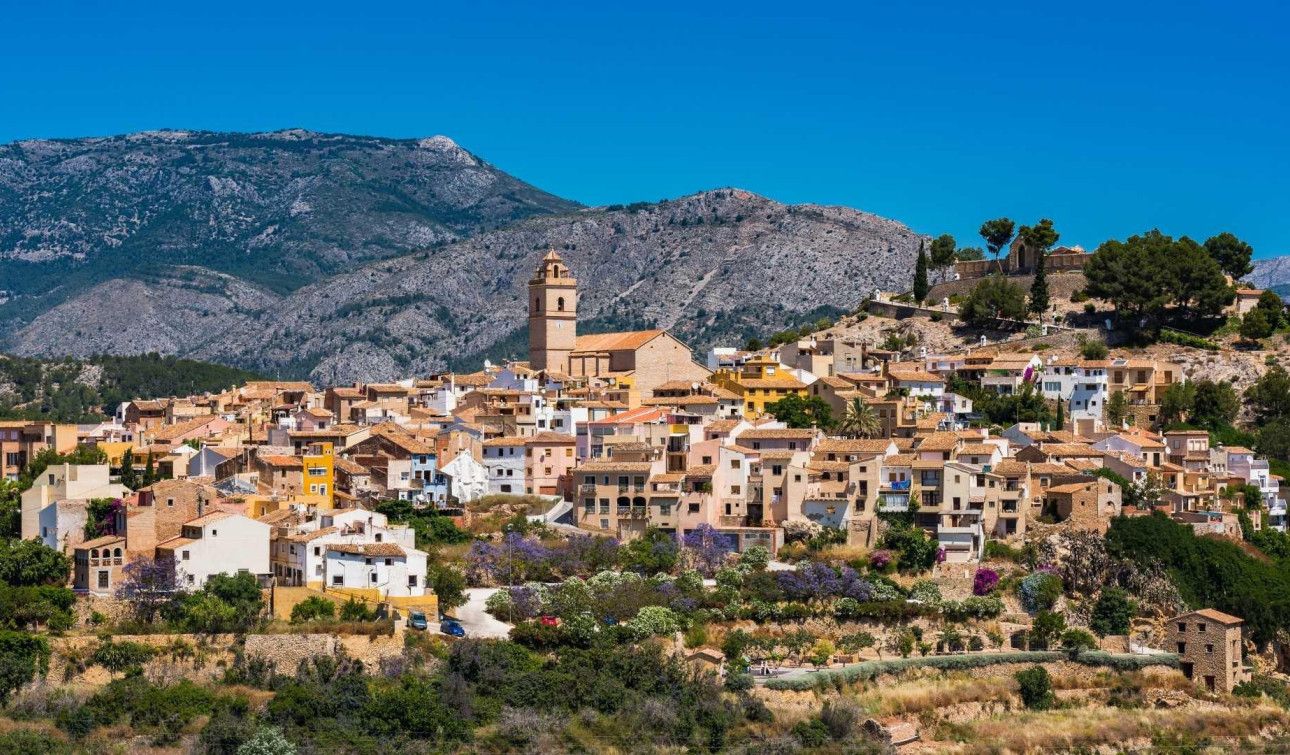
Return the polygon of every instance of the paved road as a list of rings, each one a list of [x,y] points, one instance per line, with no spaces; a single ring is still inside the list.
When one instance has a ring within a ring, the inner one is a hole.
[[[468,602],[455,610],[455,614],[465,631],[468,638],[504,638],[508,637],[511,626],[494,618],[485,611],[485,603],[490,596],[497,591],[497,588],[470,588],[466,590]]]

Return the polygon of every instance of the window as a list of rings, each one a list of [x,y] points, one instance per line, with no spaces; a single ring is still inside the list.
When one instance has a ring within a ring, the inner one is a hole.
[[[733,469],[739,469],[741,466],[741,459],[732,459],[730,466]]]
[[[106,570],[99,570],[97,573],[97,585],[98,589],[107,589],[109,586],[109,572]]]
[[[418,585],[418,576],[414,574],[412,575],[408,575],[408,588],[416,588]]]
[[[1204,633],[1206,630],[1206,623],[1204,622],[1199,622],[1198,625],[1198,632]]]
[[[374,572],[369,575],[369,582],[373,584],[377,583],[378,575]]]
[[[1212,655],[1214,651],[1214,644],[1206,644],[1205,647],[1206,653]]]
[[[1186,626],[1185,622],[1178,622],[1177,628],[1180,633],[1186,631]]]
[[[386,566],[388,566],[392,565],[392,559],[388,558],[386,558],[384,562]]]
[[[314,556],[320,556],[321,554],[321,548],[319,547],[314,547],[313,552],[314,550]]]
[[[183,552],[182,550],[182,559],[180,559],[185,561],[190,560],[190,553],[188,550],[184,550]]]
[[[1177,642],[1177,651],[1179,655],[1185,654],[1186,648],[1186,642]]]
[[[218,535],[218,531],[212,528],[211,533],[211,537],[215,537]]]
[[[343,575],[333,575],[332,582],[333,586],[339,586],[343,585]]]
[[[174,505],[174,500],[173,498],[169,498],[168,500],[167,498],[167,507],[173,507]]]

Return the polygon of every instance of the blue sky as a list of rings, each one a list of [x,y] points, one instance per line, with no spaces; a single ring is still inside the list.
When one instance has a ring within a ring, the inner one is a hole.
[[[444,134],[508,172],[555,193],[592,205],[655,199],[734,185],[784,201],[848,205],[900,220],[923,233],[951,232],[966,245],[983,219],[1005,215],[1024,223],[1051,216],[1066,242],[1092,245],[1153,227],[1198,238],[1229,229],[1254,244],[1259,257],[1290,253],[1290,62],[1282,38],[1290,12],[1272,3],[761,3],[733,4],[502,3],[242,4],[29,4],[7,6],[0,27],[0,143],[22,138],[103,135],[163,127],[220,130],[265,130],[288,127],[400,137]]]

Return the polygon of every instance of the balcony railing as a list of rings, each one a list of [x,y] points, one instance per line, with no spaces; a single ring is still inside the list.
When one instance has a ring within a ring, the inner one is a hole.
[[[594,493],[597,487],[595,483],[584,483],[578,487],[581,493]]]

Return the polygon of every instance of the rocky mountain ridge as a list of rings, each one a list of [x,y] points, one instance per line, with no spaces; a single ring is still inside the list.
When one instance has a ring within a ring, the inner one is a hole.
[[[292,130],[246,134],[193,131],[159,131],[100,138],[20,141],[0,146],[0,288],[6,298],[0,325],[20,324],[49,307],[102,281],[150,271],[163,264],[193,264],[234,275],[282,294],[373,259],[388,257],[451,241],[535,215],[569,212],[580,205],[541,191],[485,163],[444,136],[409,141]]]
[[[155,144],[208,145],[221,136],[231,145],[210,158],[227,174],[249,171],[278,189],[272,201],[255,202],[272,193],[210,168],[197,198],[171,200],[180,208],[159,230],[156,219],[131,225],[118,247],[88,242],[108,236],[101,188],[115,170],[99,152],[82,178],[80,198],[70,183],[45,184],[30,175],[20,211],[5,210],[0,222],[0,278],[23,279],[2,310],[4,346],[20,355],[49,356],[159,352],[248,368],[269,376],[302,376],[324,383],[391,379],[445,368],[476,369],[485,357],[526,356],[527,337],[524,287],[546,249],[559,249],[580,281],[580,331],[667,327],[699,351],[720,343],[730,345],[851,309],[876,288],[907,289],[920,237],[900,223],[849,208],[783,204],[739,189],[722,189],[654,203],[588,208],[551,196],[495,169],[444,139],[398,141],[280,132],[274,135],[215,135],[169,132],[113,139],[152,145],[141,159],[157,177],[179,170],[156,168]],[[369,183],[339,180],[356,172],[387,172],[383,196],[423,196],[421,214],[374,207]],[[0,149],[0,193],[15,191],[14,145]],[[273,223],[272,213],[290,217],[296,200],[308,202],[310,221]],[[391,167],[396,160],[423,153],[435,181],[417,169]],[[60,187],[60,202],[29,196],[36,185]],[[22,154],[63,150],[63,146],[20,142]],[[83,220],[65,228],[53,221],[56,206]],[[286,185],[327,187],[303,201]],[[294,179],[268,169],[290,157]],[[138,259],[119,265],[127,245]],[[245,144],[270,143],[262,155]],[[284,146],[299,138],[300,155]],[[234,196],[225,207],[211,197]],[[21,271],[41,270],[33,281]]]

